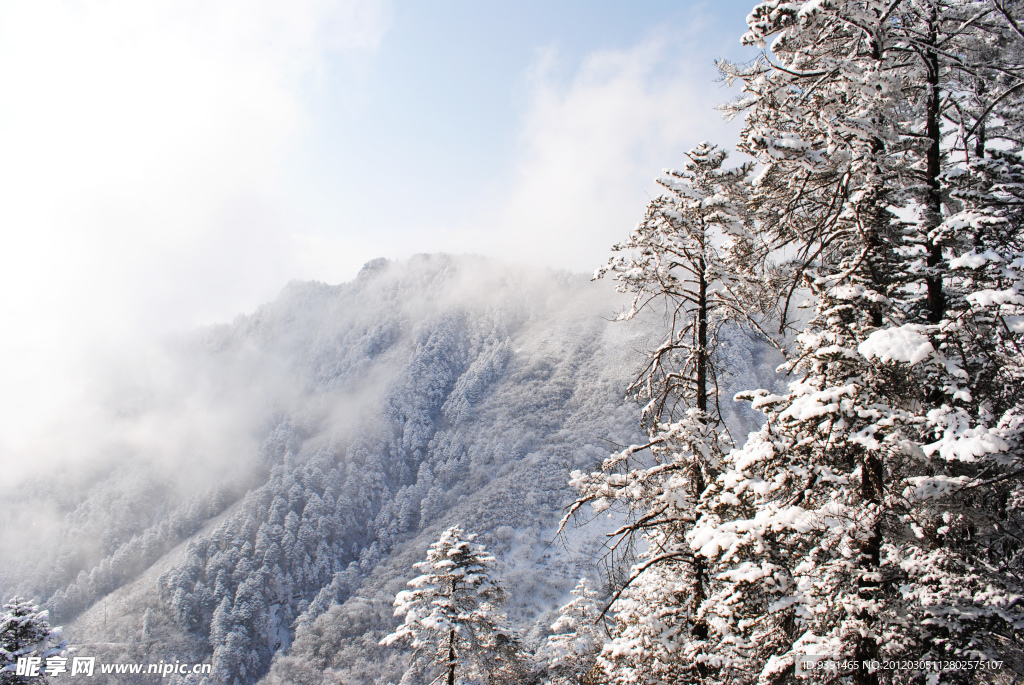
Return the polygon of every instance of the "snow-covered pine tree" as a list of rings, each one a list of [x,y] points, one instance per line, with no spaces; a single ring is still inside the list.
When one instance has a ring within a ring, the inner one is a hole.
[[[49,626],[48,611],[40,611],[38,606],[23,598],[15,597],[5,604],[0,617],[0,684],[7,685],[47,682],[45,674],[34,677],[20,676],[16,672],[18,658],[40,658],[39,673],[43,674],[47,658],[66,656],[68,644],[63,638],[61,628]]]
[[[1024,193],[1024,160],[1019,149],[988,149],[984,140],[967,141],[975,153],[944,173],[943,186],[949,211],[935,232],[943,237],[944,257],[935,269],[943,284],[943,317],[929,329],[933,352],[921,365],[930,402],[923,409],[924,435],[932,439],[922,447],[931,460],[930,468],[910,478],[905,494],[914,500],[916,512],[906,519],[918,540],[904,551],[901,567],[907,575],[906,596],[914,601],[909,610],[922,625],[922,645],[935,656],[1008,659],[1018,663],[1023,653],[1018,637],[1024,618],[1014,598],[1024,595],[1020,574],[1024,525],[1021,439],[1024,405]],[[990,124],[991,140],[1020,112],[1014,111]],[[1016,98],[1014,110],[1020,107],[1022,98]],[[974,127],[983,130],[984,120]]]
[[[862,668],[872,658],[1002,658],[1011,648],[1022,617],[1014,599],[1020,593],[1015,550],[993,556],[988,545],[1004,548],[1021,520],[1014,497],[1020,483],[1019,398],[990,402],[992,376],[1013,377],[1021,363],[1012,328],[1004,327],[1002,360],[984,353],[994,345],[979,342],[1003,316],[1015,316],[1018,295],[1012,246],[992,264],[995,287],[979,288],[965,270],[988,262],[970,244],[979,231],[968,231],[967,197],[957,200],[947,180],[970,172],[967,153],[984,129],[979,119],[950,133],[943,120],[973,116],[960,102],[987,89],[993,106],[1014,94],[1016,75],[1004,65],[977,61],[994,32],[1011,41],[1014,27],[998,3],[847,0],[772,2],[755,6],[744,41],[772,47],[751,67],[722,66],[727,78],[742,80],[744,94],[730,109],[747,117],[740,147],[766,164],[753,194],[760,244],[790,259],[772,274],[785,279],[784,325],[791,297],[810,293],[816,313],[796,341],[788,367],[794,379],[783,396],[760,391],[747,395],[768,417],[763,430],[728,456],[690,539],[692,549],[709,560],[723,585],[704,603],[713,629],[709,651],[731,681],[782,682],[790,678],[801,655],[821,655],[862,664],[838,676],[869,684],[903,675]],[[1020,226],[1007,212],[1013,193],[1003,188],[1000,224],[1005,247],[1020,239]],[[950,316],[955,300],[985,307],[980,330]]]
[[[669,171],[658,181],[667,191],[649,204],[645,217],[626,241],[612,249],[627,254],[614,257],[597,275],[613,274],[621,291],[633,293],[633,307],[621,317],[628,320],[646,308],[665,307],[668,317],[668,334],[650,356],[632,391],[644,405],[643,416],[650,440],[645,445],[635,445],[609,457],[595,473],[573,472],[572,482],[580,494],[562,523],[588,502],[597,512],[615,505],[625,510],[626,522],[613,536],[615,546],[639,542],[643,549],[624,586],[613,594],[614,621],[611,640],[597,664],[611,682],[692,679],[706,674],[699,655],[709,630],[701,609],[710,581],[703,558],[692,555],[685,536],[700,516],[697,505],[708,482],[715,480],[723,452],[731,443],[719,413],[714,358],[720,326],[732,314],[747,285],[738,262],[752,249],[744,215],[750,163],[733,169],[722,168],[727,153],[704,142],[689,152],[684,171]]]
[[[613,251],[619,253],[595,273],[595,279],[611,275],[619,291],[633,295],[632,307],[618,316],[621,321],[631,319],[646,309],[663,307],[668,314],[669,331],[656,349],[648,355],[643,371],[629,390],[644,402],[643,419],[650,426],[696,409],[710,416],[715,413],[717,381],[712,360],[719,327],[738,302],[751,299],[744,261],[753,244],[744,219],[752,162],[733,168],[722,168],[728,153],[705,141],[686,153],[688,162],[682,171],[666,170],[658,182],[666,191],[649,204],[644,218],[625,242],[615,245]]]
[[[605,642],[605,633],[598,621],[601,612],[596,593],[586,578],[581,578],[572,592],[573,599],[559,609],[559,617],[551,626],[552,633],[538,651],[537,657],[547,665],[547,678],[543,681],[549,685],[577,685],[594,667],[597,655]]]
[[[405,642],[413,648],[412,663],[402,682],[412,684],[443,682],[447,685],[485,683],[521,683],[532,682],[528,676],[532,669],[527,658],[497,607],[505,599],[505,592],[490,574],[494,559],[483,546],[474,542],[477,536],[465,533],[458,525],[443,531],[440,538],[429,547],[426,560],[413,566],[424,573],[408,582],[411,590],[399,592],[395,599],[395,616],[404,616],[403,624],[381,641],[382,646]]]

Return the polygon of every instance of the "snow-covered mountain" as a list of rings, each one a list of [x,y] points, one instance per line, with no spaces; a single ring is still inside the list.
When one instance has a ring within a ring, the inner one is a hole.
[[[601,537],[614,521],[596,521],[556,538],[556,522],[574,493],[566,486],[571,469],[588,468],[619,446],[640,439],[636,407],[624,398],[625,389],[661,326],[654,317],[618,324],[610,320],[624,302],[608,286],[577,275],[505,266],[479,258],[430,255],[399,263],[370,261],[354,281],[338,286],[293,282],[271,303],[229,325],[211,327],[167,346],[158,373],[109,382],[110,436],[95,442],[90,458],[3,493],[2,543],[22,552],[0,562],[0,595],[31,594],[45,601],[81,655],[95,654],[100,662],[214,662],[217,682],[364,683],[398,681],[407,655],[376,644],[395,624],[390,603],[443,528],[459,523],[493,551],[510,598],[505,610],[526,639],[541,637],[552,613],[582,574],[607,580],[616,570],[602,562]],[[728,330],[721,352],[727,376],[723,395],[772,383],[776,356],[737,330]],[[754,429],[759,418],[745,406],[726,403],[724,413],[735,434]],[[160,677],[119,675],[114,682],[157,682]]]

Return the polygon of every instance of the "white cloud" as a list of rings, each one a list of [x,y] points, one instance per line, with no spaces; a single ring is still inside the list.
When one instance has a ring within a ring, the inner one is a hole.
[[[314,134],[337,133],[338,69],[378,46],[389,24],[389,0],[223,0],[213,3],[196,0],[0,0],[0,317],[5,331],[0,346],[0,456],[28,453],[27,442],[55,417],[84,424],[95,419],[81,397],[93,383],[87,367],[97,353],[133,347],[142,334],[187,329],[198,323],[226,319],[272,297],[290,277],[327,277],[353,270],[365,255],[401,256],[416,251],[480,252],[501,258],[592,271],[640,218],[660,168],[681,164],[682,152],[704,138],[730,143],[736,136],[712,108],[729,95],[715,84],[709,46],[694,36],[655,37],[631,49],[594,51],[565,79],[555,52],[542,53],[525,80],[526,104],[512,166],[496,161],[494,191],[461,230],[443,230],[438,223],[468,214],[472,204],[425,212],[422,222],[392,221],[373,204],[373,221],[354,221],[343,181],[296,193],[319,174],[309,161]],[[331,159],[350,175],[364,173],[361,159]],[[317,88],[327,82],[333,91],[317,103]]]
[[[514,175],[484,236],[465,236],[491,244],[485,251],[590,272],[607,259],[611,245],[622,240],[642,216],[645,205],[657,188],[652,181],[663,168],[681,165],[683,152],[704,139],[728,146],[736,138],[737,124],[726,124],[714,107],[730,95],[713,81],[713,59],[680,41],[654,37],[631,49],[601,51],[590,54],[567,83],[557,79],[558,56],[550,51],[542,55],[529,78],[530,102],[521,131],[520,154]]]
[[[307,96],[335,53],[375,48],[389,22],[385,0],[226,0],[214,3],[191,0],[94,0],[88,1],[26,0],[0,3],[0,309],[6,335],[0,340],[0,432],[12,450],[48,416],[61,413],[80,392],[72,375],[92,348],[103,348],[145,332],[180,329],[251,306],[254,291],[269,298],[292,274],[296,248],[280,225],[275,188],[289,155],[309,123]]]

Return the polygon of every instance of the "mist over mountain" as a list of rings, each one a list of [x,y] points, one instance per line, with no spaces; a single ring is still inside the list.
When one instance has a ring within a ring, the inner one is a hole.
[[[582,575],[613,583],[615,568],[602,561],[601,540],[614,521],[597,521],[555,537],[557,520],[574,495],[567,483],[570,470],[590,467],[618,447],[641,440],[637,407],[624,396],[643,354],[661,332],[656,315],[621,323],[610,321],[624,302],[608,285],[579,275],[507,266],[480,258],[424,254],[398,264],[375,259],[349,284],[294,282],[258,311],[171,341],[157,354],[125,361],[98,387],[104,409],[63,466],[2,488],[0,542],[7,553],[0,562],[0,595],[30,595],[46,605],[73,645],[102,662],[214,662],[211,682],[365,683],[399,681],[409,655],[377,644],[395,625],[391,603],[440,531],[456,523],[477,534],[493,553],[510,597],[505,610],[526,641],[542,639],[555,609]],[[735,391],[771,385],[777,356],[736,329],[727,329],[721,350],[723,415],[737,438],[758,426],[758,414],[730,400]],[[119,676],[110,682],[201,682],[200,677]]]

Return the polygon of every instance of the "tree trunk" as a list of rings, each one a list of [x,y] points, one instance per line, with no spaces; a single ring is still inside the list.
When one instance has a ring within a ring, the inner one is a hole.
[[[691,592],[691,613],[695,620],[691,632],[692,637],[703,640],[709,636],[709,627],[706,621],[696,618],[703,602],[706,598],[704,591],[704,585],[706,573],[706,566],[704,558],[699,555],[694,555],[693,566],[693,576]],[[700,496],[704,489],[705,485],[699,462],[698,464],[695,459],[693,466],[692,483],[692,493],[694,501],[698,501]],[[701,676],[705,675],[703,666],[698,663],[698,671]],[[700,520],[701,516],[698,512],[695,523]]]
[[[864,501],[877,507],[881,504],[882,492],[883,462],[876,456],[867,452],[862,461],[861,494]],[[877,685],[879,681],[877,673],[869,673],[865,667],[866,663],[877,659],[879,653],[877,641],[872,636],[863,636],[856,647],[854,658],[861,665],[852,678],[855,685]],[[858,566],[862,574],[876,574],[880,568],[880,551],[882,543],[881,521],[875,520],[869,537],[861,546],[859,553]],[[873,575],[869,579],[863,575],[858,580],[859,598],[864,601],[875,600],[881,584]],[[863,611],[858,617],[870,625],[874,622],[874,617]]]
[[[455,651],[455,641],[456,633],[454,628],[450,630],[449,639],[448,666],[447,685],[455,685],[456,656]]]
[[[708,408],[707,377],[708,357],[707,352],[708,338],[708,313],[706,267],[705,259],[701,256],[698,261],[699,276],[698,291],[697,327],[696,334],[697,340],[696,363],[696,408],[702,412],[707,413]]]
[[[928,315],[927,320],[931,323],[939,323],[944,317],[946,304],[941,275],[934,272],[942,261],[942,247],[939,238],[932,233],[942,223],[940,178],[941,170],[941,137],[940,118],[941,114],[940,71],[938,53],[932,49],[925,57],[928,82],[928,90],[926,96],[926,135],[928,142],[926,157],[926,183],[927,187],[925,241],[928,271],[926,275]],[[935,47],[938,43],[936,10],[933,6],[930,20],[929,45]]]
[[[698,260],[698,299],[696,335],[697,339],[696,369],[696,408],[706,415],[708,410],[707,374],[709,361],[708,356],[708,314],[706,262],[702,255]],[[691,613],[695,617],[705,597],[704,592],[705,562],[699,555],[694,557],[693,566],[693,577],[691,601]],[[693,501],[697,502],[704,489],[703,475],[698,457],[694,454],[691,475]],[[690,634],[699,639],[706,639],[708,635],[708,625],[703,620],[694,624]]]
[[[449,637],[448,666],[447,685],[455,685],[456,655],[455,647],[456,631],[454,627],[450,629]],[[457,586],[456,578],[452,578],[449,593],[451,600],[454,604]]]
[[[986,127],[985,120],[983,117],[976,125],[977,128],[975,142],[975,156],[979,159],[984,159],[986,155]],[[985,81],[980,80],[977,87],[977,93],[979,104],[984,102],[987,89]]]

